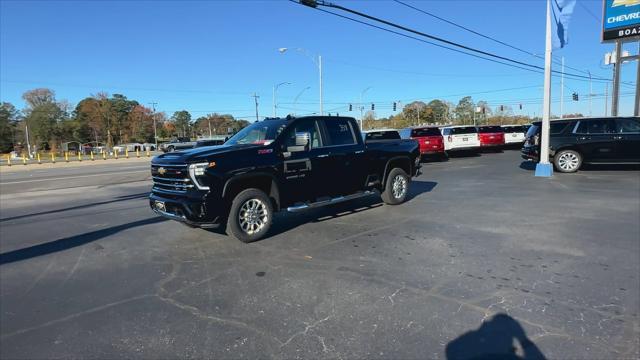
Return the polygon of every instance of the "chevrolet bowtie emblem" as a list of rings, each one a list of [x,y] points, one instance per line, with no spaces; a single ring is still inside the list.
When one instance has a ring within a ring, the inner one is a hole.
[[[614,0],[612,6],[612,7],[623,6],[630,7],[628,6],[640,5],[640,0]]]
[[[164,167],[160,167],[159,169],[158,167],[158,172],[160,175],[164,175],[167,171]]]

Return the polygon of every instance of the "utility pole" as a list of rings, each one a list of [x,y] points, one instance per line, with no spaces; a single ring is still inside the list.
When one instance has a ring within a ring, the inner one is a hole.
[[[155,102],[151,102],[149,103],[152,107],[153,115],[152,113],[154,131],[155,149],[157,152],[158,148],[158,143],[157,130],[156,121],[155,106],[159,103]]]
[[[618,116],[619,98],[620,75],[621,71],[622,57],[622,40],[616,40],[615,45],[615,58],[613,79],[612,98],[611,112],[611,116]]]
[[[565,72],[564,65],[564,56],[562,56],[561,61],[561,68],[562,66],[561,73],[561,80],[560,101],[560,119],[564,118],[563,117],[564,111],[564,70]]]
[[[549,144],[550,126],[551,104],[551,80],[552,62],[551,11],[551,1],[547,0],[546,19],[545,59],[544,84],[543,113],[540,142],[540,151],[539,162],[536,167],[535,176],[546,177],[552,176],[553,172],[553,168],[549,161]]]
[[[31,157],[31,147],[30,143],[28,127],[27,121],[25,118],[25,130],[27,146],[27,149],[29,157]]]
[[[254,95],[251,97],[253,97],[255,102],[256,120],[257,121],[259,120],[258,109],[258,100],[259,96],[254,92]]]
[[[588,71],[589,77],[589,86],[590,90],[589,91],[589,117],[592,117],[592,98],[593,94],[592,83],[592,77],[590,71]]]
[[[634,116],[640,116],[640,41],[638,44],[637,63],[637,67],[636,88],[635,103],[634,110]]]
[[[318,55],[319,78],[319,92],[320,112],[321,117],[323,114],[323,86],[322,65],[322,59],[321,55]]]
[[[604,115],[605,117],[608,116],[608,82],[606,82],[605,85],[605,106]]]

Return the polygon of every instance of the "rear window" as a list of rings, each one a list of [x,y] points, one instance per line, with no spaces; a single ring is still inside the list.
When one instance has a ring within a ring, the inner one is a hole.
[[[526,126],[511,126],[507,127],[503,127],[504,132],[507,133],[526,133],[527,131],[527,130]]]
[[[477,129],[474,127],[471,126],[467,127],[462,127],[450,128],[450,134],[453,135],[466,134],[470,134],[477,133]]]
[[[440,136],[441,134],[439,129],[437,128],[423,128],[419,129],[413,129],[411,133],[411,137],[417,137],[436,136]]]
[[[365,140],[383,140],[400,139],[400,134],[396,131],[377,131],[373,132],[368,132],[367,131]]]
[[[550,124],[550,134],[558,134],[562,133],[569,123],[570,122],[553,122],[553,120]],[[530,126],[528,131],[527,132],[526,137],[530,137],[540,132],[541,127],[540,129],[541,124],[537,123]]]
[[[500,133],[504,132],[502,128],[499,126],[481,126],[483,127],[479,127],[478,132],[481,133]]]
[[[348,120],[344,119],[332,119],[324,121],[329,137],[332,146],[342,145],[346,145],[355,144],[356,140],[353,131],[350,124]]]

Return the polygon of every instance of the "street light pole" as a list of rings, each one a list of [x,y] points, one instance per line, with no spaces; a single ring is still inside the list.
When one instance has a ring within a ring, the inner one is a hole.
[[[155,102],[152,102],[147,104],[153,105],[152,106],[153,112],[152,119],[153,117],[154,134],[155,146],[155,150],[157,150],[158,146],[157,128],[156,123],[156,121],[155,106],[159,103]]]
[[[276,101],[277,93],[277,89],[282,85],[289,85],[292,83],[287,82],[283,82],[273,86],[273,116],[274,118],[277,117],[277,99]]]
[[[360,95],[360,108],[361,112],[360,123],[360,129],[363,130],[364,123],[363,122],[364,120],[363,115],[364,105],[363,100],[364,94],[373,87],[369,86],[362,91]]]
[[[296,48],[295,50],[302,53],[306,56],[318,67],[319,79],[319,107],[320,115],[323,115],[323,78],[322,59],[321,55],[317,55],[317,59],[310,55],[308,51],[302,48]],[[289,50],[288,48],[279,48],[278,51],[283,54]]]

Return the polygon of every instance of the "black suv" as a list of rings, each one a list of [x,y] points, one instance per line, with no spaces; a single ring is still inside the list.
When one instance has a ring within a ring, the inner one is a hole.
[[[604,118],[582,118],[555,120],[550,122],[550,159],[553,163],[557,171],[568,173],[577,171],[583,163],[640,163],[640,117],[606,117]],[[529,129],[526,135],[526,139],[522,152],[522,158],[530,160],[539,161],[541,122],[536,122]]]

